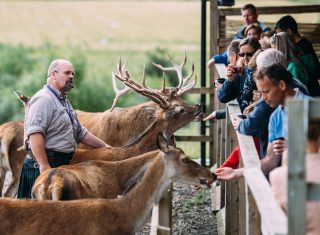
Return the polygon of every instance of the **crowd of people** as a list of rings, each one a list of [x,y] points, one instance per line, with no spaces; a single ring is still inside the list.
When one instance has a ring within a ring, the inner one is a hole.
[[[235,129],[240,133],[253,136],[261,161],[261,168],[263,172],[270,181],[272,188],[281,207],[286,210],[287,161],[285,160],[286,144],[288,131],[286,126],[287,114],[285,103],[286,98],[290,97],[294,99],[311,99],[320,95],[320,64],[315,52],[311,43],[299,33],[297,23],[291,15],[282,16],[274,25],[273,30],[258,20],[258,12],[255,6],[247,3],[241,10],[244,26],[237,32],[225,53],[213,56],[208,62],[208,68],[211,69],[215,63],[225,63],[227,67],[226,79],[220,84],[215,84],[218,100],[224,104],[236,98],[244,117],[234,117],[231,121]],[[320,183],[320,176],[315,172],[320,166],[319,150],[320,144],[320,122],[315,122],[310,125],[306,153],[306,162],[307,180]],[[240,148],[238,146],[215,172],[219,180],[233,180],[243,176],[243,168],[239,168]],[[314,206],[312,210],[308,203],[308,221],[307,234],[320,234],[319,215],[315,213],[314,208],[319,209],[319,203],[310,202]],[[220,119],[225,118],[225,110],[216,110],[209,115],[204,120]]]

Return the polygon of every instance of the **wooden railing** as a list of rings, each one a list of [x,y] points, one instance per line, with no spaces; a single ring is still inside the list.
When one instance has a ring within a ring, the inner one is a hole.
[[[239,145],[241,153],[241,167],[244,167],[244,178],[237,181],[229,182],[223,182],[215,188],[215,192],[213,208],[217,212],[219,234],[298,234],[305,234],[306,224],[306,200],[320,201],[320,184],[307,184],[304,177],[305,173],[305,146],[308,122],[309,119],[320,118],[320,100],[316,101],[295,101],[289,100],[287,105],[288,107],[288,136],[289,174],[288,179],[289,189],[288,206],[288,218],[276,201],[268,181],[265,177],[260,168],[260,162],[258,154],[251,136],[243,135],[235,131],[230,121],[234,117],[241,113],[238,103],[234,101],[227,104],[228,115],[225,121],[220,124],[221,132],[217,142],[220,147],[220,158],[216,161],[221,164],[235,147]],[[216,68],[221,78],[225,76],[225,66],[216,64]],[[222,122],[219,119],[217,123]]]

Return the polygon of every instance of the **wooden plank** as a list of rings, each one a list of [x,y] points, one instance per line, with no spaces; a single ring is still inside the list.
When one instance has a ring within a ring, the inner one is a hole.
[[[247,233],[245,234],[256,235],[260,235],[261,233],[261,219],[259,211],[254,197],[250,190],[249,189],[247,193],[248,201],[248,222]]]
[[[156,204],[153,206],[152,213],[150,227],[150,235],[157,235],[157,230],[159,223],[159,206],[160,205]]]
[[[175,136],[176,141],[194,142],[198,142],[211,141],[211,137],[209,136]]]
[[[160,229],[161,233],[161,234],[171,234],[171,232],[170,228],[172,228],[172,193],[173,185],[171,185],[171,186],[164,195],[162,199],[160,200],[159,205],[159,226],[169,228],[169,233],[167,231],[167,229]],[[159,228],[158,230],[158,235],[159,233]]]
[[[225,78],[226,76],[227,69],[226,68],[225,64],[217,63],[215,65],[215,69],[216,69],[218,73],[220,78]]]
[[[288,214],[289,234],[292,235],[304,234],[306,230],[306,200],[307,190],[305,178],[305,150],[308,126],[308,118],[309,106],[307,100],[288,100],[287,104],[288,106],[288,111],[287,115],[288,119],[288,157],[288,181]]]
[[[225,208],[222,208],[217,214],[216,219],[217,217],[217,229],[218,235],[225,235],[226,233],[225,228],[226,230],[225,219]]]
[[[214,88],[199,87],[197,88],[193,88],[187,92],[189,93],[187,94],[213,94],[215,93]]]
[[[246,188],[247,186],[245,181],[244,178],[240,178],[239,181],[239,219],[240,217],[239,224],[239,235],[246,235],[248,234],[246,229],[248,225],[247,226],[246,222],[248,220],[243,218],[247,218],[247,199]]]
[[[260,15],[265,14],[279,14],[286,15],[284,14],[304,13],[309,13],[320,12],[320,5],[295,5],[293,6],[289,6],[269,7],[265,7],[259,6],[258,10]],[[241,8],[219,8],[219,15],[223,15],[230,16],[234,15],[238,16],[241,15]]]
[[[285,214],[280,207],[275,198],[273,193],[267,180],[259,168],[253,167],[255,168],[244,168],[244,176],[247,183],[253,195],[260,214],[261,220],[262,225],[263,223],[264,230],[268,232],[267,234],[288,234],[287,225],[287,218]]]
[[[218,4],[216,0],[210,0],[210,51],[210,55],[214,55],[218,52],[218,48],[217,44],[219,28],[218,19]],[[209,143],[209,155],[210,163],[212,164],[217,162],[218,151],[217,147],[218,137],[216,133],[217,133],[217,123],[215,122],[210,121],[209,134],[212,138],[212,139]],[[216,77],[216,73],[215,69],[210,69],[210,87],[214,93],[209,95],[209,111],[212,112],[212,111],[217,109],[218,105],[217,106],[218,101],[217,101],[215,93],[216,93],[214,87],[213,89],[214,79]]]

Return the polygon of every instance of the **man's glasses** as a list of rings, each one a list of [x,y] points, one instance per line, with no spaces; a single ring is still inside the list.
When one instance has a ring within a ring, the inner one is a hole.
[[[252,57],[254,53],[253,52],[249,52],[245,53],[242,52],[242,53],[237,54],[241,57],[247,56],[248,57]]]

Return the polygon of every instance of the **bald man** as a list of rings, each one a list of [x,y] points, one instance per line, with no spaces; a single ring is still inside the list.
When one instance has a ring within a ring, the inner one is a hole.
[[[35,180],[39,174],[47,169],[64,165],[68,165],[79,142],[94,148],[105,147],[110,146],[98,138],[91,133],[79,123],[76,114],[67,97],[67,92],[73,88],[73,82],[75,78],[74,68],[71,62],[63,59],[56,59],[49,64],[47,82],[42,89],[37,92],[31,99],[25,111],[24,134],[24,147],[27,152],[20,179],[18,198],[31,198],[31,189]]]

